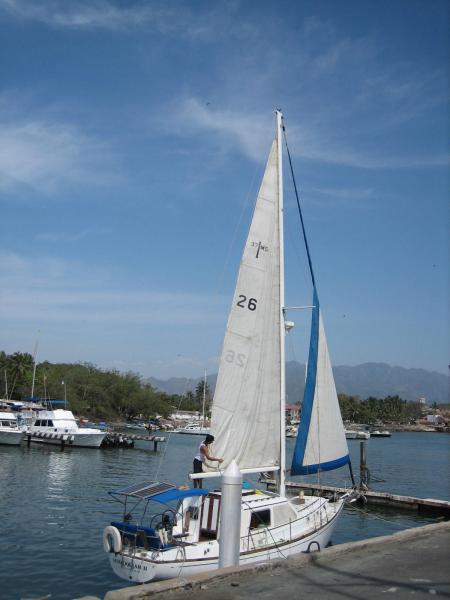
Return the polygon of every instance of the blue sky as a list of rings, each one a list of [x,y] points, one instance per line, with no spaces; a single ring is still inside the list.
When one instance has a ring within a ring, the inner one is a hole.
[[[282,107],[298,181],[333,364],[352,365],[373,361],[447,372],[449,344],[448,72],[449,8],[448,1],[230,1],[152,2],[0,0],[0,350],[31,352],[39,336],[39,360],[92,362],[103,368],[138,371],[145,376],[200,376],[204,371],[215,372],[240,257],[253,204],[274,129],[274,108]],[[312,295],[286,172],[287,304],[310,303]],[[295,314],[297,326],[287,346],[288,359],[306,359],[307,315]]]

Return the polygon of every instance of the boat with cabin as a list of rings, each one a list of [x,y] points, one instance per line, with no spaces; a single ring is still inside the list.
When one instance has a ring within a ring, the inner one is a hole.
[[[212,407],[211,432],[215,438],[211,454],[223,458],[223,464],[204,462],[204,472],[190,474],[190,480],[200,479],[207,483],[220,479],[228,466],[236,465],[244,477],[263,473],[276,478],[276,491],[263,490],[247,481],[242,490],[239,553],[241,565],[288,557],[294,554],[319,550],[329,543],[346,500],[352,498],[352,492],[331,499],[311,496],[289,497],[286,492],[285,337],[294,324],[287,320],[284,293],[283,193],[282,144],[285,130],[280,111],[276,111],[276,135],[271,147],[238,273],[237,282],[227,324]],[[103,543],[114,572],[126,581],[140,583],[200,573],[218,568],[221,529],[228,526],[221,519],[222,490],[214,485],[210,491],[201,488],[187,489],[169,483],[148,481],[109,493],[124,504],[121,520],[113,521],[104,530]],[[311,328],[307,375],[300,422],[290,471],[290,475],[307,475],[351,465],[328,351],[320,305],[300,205],[297,197],[301,228],[307,252],[312,285]],[[149,506],[155,503],[161,508],[155,514]]]
[[[72,412],[66,408],[54,408],[54,404],[65,403],[65,401],[57,401],[47,400],[48,408],[40,411],[37,416],[27,428],[26,432],[31,435],[31,441],[35,442],[60,445],[62,436],[66,436],[71,446],[98,448],[100,447],[107,432],[96,428],[84,427],[80,427]]]
[[[24,437],[24,433],[18,423],[17,414],[12,412],[2,412],[0,414],[0,444],[5,445],[20,445]]]

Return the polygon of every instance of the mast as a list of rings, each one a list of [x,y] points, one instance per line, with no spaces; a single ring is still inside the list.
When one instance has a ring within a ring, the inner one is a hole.
[[[35,377],[36,375],[36,359],[37,355],[38,345],[39,338],[37,337],[34,348],[33,357],[33,373],[32,380],[31,397],[34,398]],[[39,336],[39,331],[38,334]]]
[[[202,426],[204,429],[205,425],[205,413],[206,393],[206,370],[205,368],[204,375],[203,393],[203,397],[202,416]]]
[[[285,335],[284,312],[285,297],[284,290],[284,250],[283,209],[283,183],[282,160],[282,114],[280,110],[276,110],[277,136],[278,164],[278,186],[279,208],[279,247],[280,289],[279,287],[280,300],[279,304],[280,310],[280,462],[279,485],[279,492],[280,496],[285,496]]]

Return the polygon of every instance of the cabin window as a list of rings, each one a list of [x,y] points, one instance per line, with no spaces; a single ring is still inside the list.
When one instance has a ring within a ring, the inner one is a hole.
[[[271,520],[270,509],[265,509],[267,510],[252,511],[251,515],[250,524],[250,529],[256,529],[262,526],[270,526]]]
[[[53,427],[53,421],[51,420],[48,421],[48,426],[51,427]]]
[[[36,420],[34,425],[37,426],[41,426],[41,420]]]

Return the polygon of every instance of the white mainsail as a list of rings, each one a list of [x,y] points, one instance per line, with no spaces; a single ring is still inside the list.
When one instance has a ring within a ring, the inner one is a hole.
[[[241,469],[261,469],[280,466],[280,385],[282,374],[280,337],[281,333],[280,282],[279,183],[279,162],[277,139],[272,145],[256,204],[249,233],[242,258],[235,291],[224,340],[212,410],[212,431],[215,437],[213,454],[224,458],[223,469],[234,459]],[[204,466],[209,470],[217,470],[216,464]]]

